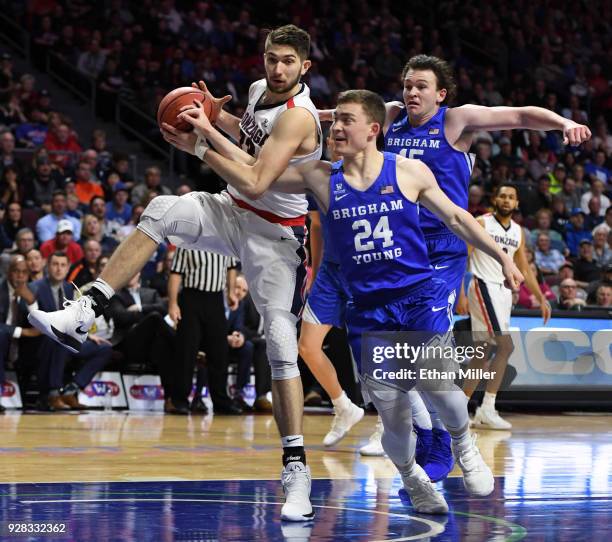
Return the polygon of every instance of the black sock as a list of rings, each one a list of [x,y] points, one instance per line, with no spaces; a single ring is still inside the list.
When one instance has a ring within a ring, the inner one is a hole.
[[[294,447],[283,447],[283,465],[286,466],[290,462],[298,461],[306,465],[306,457],[305,450],[303,446],[298,446]]]
[[[105,310],[109,306],[109,301],[103,293],[94,286],[92,286],[89,291],[86,295],[92,299],[92,307],[94,311],[96,317],[103,315]]]

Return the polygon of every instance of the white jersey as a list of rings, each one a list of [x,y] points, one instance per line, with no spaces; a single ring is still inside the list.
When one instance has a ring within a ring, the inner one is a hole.
[[[279,104],[263,105],[259,103],[267,88],[266,80],[262,79],[253,83],[249,90],[248,106],[240,122],[240,147],[252,156],[257,157],[280,115],[288,109],[295,107],[302,107],[306,109],[313,115],[317,128],[318,143],[315,151],[309,154],[292,158],[289,163],[292,165],[320,159],[322,155],[322,132],[316,107],[310,99],[310,91],[307,85],[302,82],[299,92],[287,101]],[[288,194],[269,189],[257,200],[250,199],[228,184],[227,190],[234,197],[257,209],[269,212],[284,218],[291,218],[307,214],[308,205],[305,194]]]
[[[484,221],[484,227],[486,231],[504,251],[512,258],[519,247],[522,240],[522,230],[518,223],[511,220],[510,225],[506,230],[492,213],[481,216]],[[469,265],[471,273],[476,277],[488,282],[500,284],[504,283],[504,277],[501,265],[493,258],[484,252],[475,248],[470,257]]]

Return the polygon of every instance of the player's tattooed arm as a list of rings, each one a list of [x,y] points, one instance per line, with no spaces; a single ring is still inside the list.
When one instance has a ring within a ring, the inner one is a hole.
[[[511,258],[501,250],[492,238],[481,226],[472,215],[452,202],[440,188],[431,170],[422,161],[405,159],[398,161],[398,183],[405,196],[414,201],[416,199],[437,216],[442,219],[449,229],[467,243],[491,256],[500,263],[506,281],[506,285],[514,291],[518,291],[520,284],[525,279]]]
[[[534,106],[516,107],[489,107],[470,104],[450,109],[446,122],[446,130],[453,138],[453,133],[458,137],[465,131],[517,129],[548,130],[562,130],[565,144],[578,145],[591,138],[591,132],[587,126],[579,124],[544,108]]]

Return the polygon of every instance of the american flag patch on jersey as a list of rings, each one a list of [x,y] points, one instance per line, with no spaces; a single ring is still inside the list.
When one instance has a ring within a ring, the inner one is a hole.
[[[392,185],[388,185],[381,188],[380,193],[382,195],[394,193],[394,186]]]
[[[439,129],[437,128],[430,128],[428,132],[428,135],[438,135],[439,133]]]

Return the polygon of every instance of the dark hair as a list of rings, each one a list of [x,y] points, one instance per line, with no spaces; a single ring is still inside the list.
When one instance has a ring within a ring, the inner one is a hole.
[[[63,252],[55,251],[57,252],[53,252],[49,257],[48,262],[50,262],[53,257],[57,257],[66,258],[70,264],[70,260],[67,254]]]
[[[91,206],[95,200],[99,199],[102,200],[106,205],[106,201],[105,198],[99,195],[94,195],[90,200],[89,204],[91,208]]]
[[[57,189],[52,192],[52,199],[53,199],[57,196],[62,196],[65,198],[67,197],[67,193],[63,190],[59,189]]]
[[[456,95],[456,84],[451,67],[446,61],[438,57],[421,54],[411,57],[406,64],[402,72],[402,82],[406,77],[408,70],[429,70],[433,72],[436,78],[437,90],[446,89],[447,93],[443,103],[451,103],[454,99]]]
[[[292,24],[288,24],[277,28],[270,31],[267,36],[265,42],[265,50],[267,51],[268,47],[272,45],[286,45],[292,47],[297,53],[301,60],[307,59],[310,54],[310,35],[305,31]]]
[[[369,120],[376,123],[380,124],[381,132],[384,125],[386,114],[385,104],[382,98],[377,94],[368,90],[348,90],[339,94],[337,101],[337,105],[352,103],[356,103],[361,105]]]
[[[497,186],[497,187],[495,191],[495,196],[498,196],[502,188],[510,188],[514,189],[515,192],[518,200],[519,196],[519,192],[517,187],[516,185],[509,182],[504,182]]]

